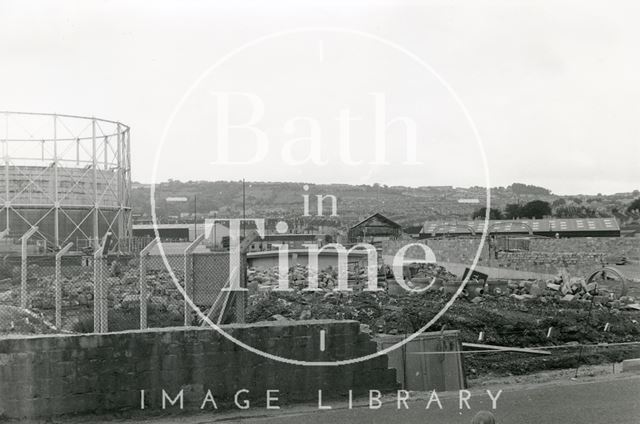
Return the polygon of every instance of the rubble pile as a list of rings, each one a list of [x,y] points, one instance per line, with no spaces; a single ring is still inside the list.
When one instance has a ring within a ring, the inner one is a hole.
[[[278,267],[266,268],[250,268],[247,275],[249,291],[248,310],[248,322],[268,320],[341,319],[353,319],[380,330],[395,327],[395,316],[399,310],[400,298],[412,295],[408,292],[399,292],[390,290],[396,284],[388,284],[393,278],[391,268],[387,266],[380,267],[378,271],[378,287],[383,290],[373,292],[363,290],[367,284],[367,270],[363,268],[350,269],[348,273],[348,285],[353,291],[339,291],[337,285],[337,269],[330,267],[318,272],[319,291],[304,291],[308,286],[309,268],[302,265],[297,265],[289,269],[289,292],[272,291],[278,286]],[[456,279],[454,275],[441,266],[434,264],[412,263],[404,266],[403,273],[409,287],[417,286],[435,279],[443,282]]]
[[[165,271],[158,271],[156,272],[148,272],[146,276],[147,285],[148,301],[149,305],[154,305],[158,308],[163,309],[171,313],[181,315],[183,312],[184,298],[175,286],[174,282],[170,274]],[[138,304],[138,288],[139,274],[137,270],[131,270],[126,272],[120,282],[125,284],[115,285],[111,286],[119,287],[122,291],[114,296],[114,298],[109,301],[124,308],[129,307],[137,308]]]
[[[434,263],[420,263],[416,262],[405,265],[404,270],[405,277],[415,284],[430,281],[435,278],[441,281],[446,281],[455,280],[457,277],[442,266]],[[388,266],[384,266],[387,270],[387,276],[392,277],[391,272]]]
[[[256,268],[252,267],[248,269],[247,276],[249,291],[261,291],[275,289],[278,285],[278,266],[267,268],[260,267]],[[309,267],[298,264],[289,269],[288,277],[290,289],[301,290],[308,287],[309,275]],[[325,291],[331,291],[338,288],[338,270],[331,267],[318,271],[318,285],[320,290]],[[367,282],[367,270],[363,268],[358,270],[348,269],[348,278],[349,286],[356,288]]]
[[[640,310],[640,306],[635,298],[631,296],[618,296],[614,290],[594,282],[587,284],[585,279],[577,277],[569,277],[565,275],[559,275],[554,279],[543,281],[539,280],[529,281],[509,281],[502,285],[507,287],[507,291],[495,287],[501,285],[499,282],[488,281],[486,292],[488,296],[495,295],[508,295],[517,300],[523,300],[536,299],[543,303],[551,301],[592,303],[613,308],[633,309]]]
[[[92,306],[94,294],[93,269],[89,268],[76,269],[63,271],[62,293],[61,300],[63,311],[73,309]],[[139,307],[139,274],[137,269],[131,268],[118,277],[109,276],[105,278],[109,307],[115,309],[133,309]],[[55,307],[55,278],[53,273],[46,273],[41,269],[36,269],[37,265],[29,266],[27,285],[29,297],[29,308],[35,311],[46,311],[48,316]],[[170,275],[166,272],[147,272],[147,285],[149,304],[159,305],[164,310],[180,313],[184,299],[176,288]],[[0,293],[0,304],[11,305],[18,305],[20,297],[20,286],[19,279],[14,279],[13,283],[9,289]]]
[[[409,279],[408,286],[414,285],[410,282],[418,284],[431,281],[434,277],[442,281],[447,281],[455,279],[455,275],[449,272],[442,266],[431,263],[411,263],[404,266],[404,276]],[[278,286],[278,266],[267,268],[249,268],[247,274],[248,286],[251,291],[257,291],[272,290]],[[301,290],[308,287],[309,275],[309,267],[298,264],[289,269],[288,276],[290,289]],[[332,291],[338,289],[338,270],[332,266],[318,271],[318,286],[321,291]],[[366,267],[351,267],[348,271],[348,286],[356,290],[366,288],[368,277]],[[385,265],[378,269],[378,288],[387,289],[387,279],[394,278],[391,267]]]
[[[5,305],[0,305],[0,334],[48,334],[56,332],[51,325],[40,317],[28,311],[15,306]]]

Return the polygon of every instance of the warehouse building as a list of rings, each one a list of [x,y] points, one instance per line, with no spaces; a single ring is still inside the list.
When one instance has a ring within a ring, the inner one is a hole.
[[[621,237],[620,226],[615,218],[578,218],[576,219],[550,219],[528,220],[490,220],[488,226],[488,233],[492,235],[529,235],[564,238],[573,237]],[[474,220],[472,221],[444,222],[428,221],[424,223],[420,238],[424,238],[448,236],[479,236],[483,233],[485,220]]]
[[[401,225],[395,222],[379,213],[376,213],[361,221],[349,229],[348,235],[349,241],[353,243],[358,242],[373,242],[397,239],[401,237],[403,233]]]

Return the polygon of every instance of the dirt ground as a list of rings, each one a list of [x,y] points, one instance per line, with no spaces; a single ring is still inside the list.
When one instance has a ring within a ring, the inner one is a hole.
[[[430,330],[438,331],[443,328],[460,330],[461,340],[465,342],[517,347],[549,347],[553,354],[546,356],[516,353],[465,353],[466,375],[471,379],[487,376],[523,375],[543,370],[550,370],[621,361],[628,358],[640,357],[640,344],[605,346],[599,345],[640,342],[640,311],[620,309],[611,306],[579,301],[565,302],[556,297],[544,297],[520,300],[507,296],[486,296],[477,304],[465,298],[458,299]],[[392,334],[411,334],[426,325],[443,307],[450,297],[438,291],[416,294],[390,295],[386,293],[355,292],[348,294],[304,293],[264,293],[252,297],[247,315],[250,322],[272,319],[275,314],[281,319],[354,319],[367,326],[373,333]]]

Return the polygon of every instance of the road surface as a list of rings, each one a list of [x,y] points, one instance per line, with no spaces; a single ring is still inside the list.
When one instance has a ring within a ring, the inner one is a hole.
[[[498,400],[495,414],[498,423],[537,424],[597,424],[636,424],[640,423],[640,376],[635,378],[568,384],[539,386],[521,389],[516,387],[506,388]],[[434,402],[429,410],[424,410],[427,400],[408,403],[409,409],[397,409],[396,402],[387,404],[378,410],[370,410],[366,407],[351,410],[321,411],[284,417],[231,421],[236,422],[270,424],[287,424],[310,423],[327,424],[358,423],[437,424],[470,423],[472,417],[479,409],[491,409],[491,401],[487,395],[476,397],[475,390],[470,402],[472,411],[458,412],[459,400],[456,395],[442,400],[443,410],[438,410]]]
[[[504,390],[497,401],[497,408],[494,412],[498,423],[531,424],[640,424],[640,375],[630,374],[578,381],[565,381],[534,385],[488,386],[495,396],[499,389]],[[270,411],[257,407],[248,411],[218,412],[185,416],[176,415],[162,418],[137,419],[126,421],[149,424],[208,424],[213,423],[308,424],[443,424],[470,423],[472,416],[479,410],[491,408],[492,403],[484,388],[471,389],[470,410],[459,411],[459,393],[440,393],[441,411],[433,401],[429,410],[425,410],[430,393],[420,393],[407,403],[408,409],[397,409],[397,399],[393,396],[385,396],[385,402],[380,409],[369,409],[366,400],[359,400],[350,411],[345,403],[325,402],[333,406],[333,410],[318,410],[317,405],[288,406],[279,411]]]

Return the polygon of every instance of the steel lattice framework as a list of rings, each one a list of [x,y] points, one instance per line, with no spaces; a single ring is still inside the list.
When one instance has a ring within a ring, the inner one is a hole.
[[[105,232],[112,232],[118,250],[128,251],[132,225],[131,219],[130,128],[118,122],[90,117],[54,114],[15,112],[0,112],[0,150],[3,166],[0,170],[0,229],[3,225],[11,238],[18,238],[33,226],[39,228],[33,238],[38,239],[49,251],[56,250],[72,241],[78,249],[88,245],[96,248]]]

